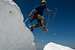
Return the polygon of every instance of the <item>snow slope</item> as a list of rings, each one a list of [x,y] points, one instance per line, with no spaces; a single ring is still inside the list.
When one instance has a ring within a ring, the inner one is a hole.
[[[75,49],[71,49],[71,48],[66,46],[62,46],[62,45],[51,42],[46,45],[45,46],[43,50],[75,50]]]
[[[23,16],[18,6],[13,2],[11,1],[13,0],[0,0],[0,50],[36,50],[35,44],[34,41],[34,37],[31,31],[24,25],[23,20]]]

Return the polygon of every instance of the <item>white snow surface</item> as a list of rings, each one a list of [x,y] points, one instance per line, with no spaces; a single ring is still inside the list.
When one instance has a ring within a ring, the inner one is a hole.
[[[58,44],[51,42],[46,45],[45,46],[43,49],[44,50],[75,50],[75,49],[73,49],[69,47]]]
[[[34,41],[34,37],[31,31],[27,28],[23,22],[23,16],[21,12],[19,7],[11,0],[0,0],[0,50],[36,50],[35,44]],[[12,3],[14,3],[15,4],[10,4]],[[34,45],[33,46],[33,44],[34,44]],[[10,3],[10,2],[11,2],[11,3]]]

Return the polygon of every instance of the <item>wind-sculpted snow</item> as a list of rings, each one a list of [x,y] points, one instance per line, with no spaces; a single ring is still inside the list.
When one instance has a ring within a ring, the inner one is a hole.
[[[12,2],[13,1],[4,0],[0,0],[0,50],[36,50],[34,41],[34,37],[31,31],[24,25],[23,20],[23,15],[22,15],[20,10],[18,6],[13,2],[15,4],[11,4]]]

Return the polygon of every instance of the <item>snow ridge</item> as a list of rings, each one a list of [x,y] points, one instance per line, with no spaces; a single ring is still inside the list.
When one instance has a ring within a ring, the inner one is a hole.
[[[51,42],[46,45],[45,46],[43,50],[75,50],[71,48],[66,46],[61,45],[56,43]]]

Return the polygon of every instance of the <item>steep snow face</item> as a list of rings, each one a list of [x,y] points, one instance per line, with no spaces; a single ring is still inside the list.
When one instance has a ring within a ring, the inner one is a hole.
[[[8,2],[7,2],[0,0],[0,50],[36,50],[35,45],[36,44],[32,41],[34,41],[34,37],[31,31],[24,25],[23,20],[23,15],[22,15],[20,10],[18,6],[16,5],[17,6],[12,5]]]
[[[16,5],[16,2],[15,4],[13,0],[0,0],[0,2],[6,2],[12,5]]]
[[[46,45],[45,46],[43,50],[75,50],[68,47],[64,46],[51,42]]]

